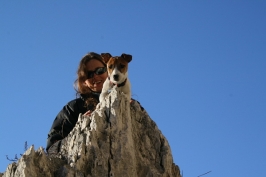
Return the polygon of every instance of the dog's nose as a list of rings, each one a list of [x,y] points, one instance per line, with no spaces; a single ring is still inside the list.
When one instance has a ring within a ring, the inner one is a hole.
[[[113,75],[114,80],[117,81],[119,80],[119,75]]]

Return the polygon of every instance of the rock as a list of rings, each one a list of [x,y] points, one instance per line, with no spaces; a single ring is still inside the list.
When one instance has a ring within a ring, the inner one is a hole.
[[[137,101],[129,103],[124,94],[113,89],[107,98],[97,106],[96,110],[89,116],[84,116],[80,115],[75,127],[65,139],[61,142],[61,149],[58,155],[54,157],[49,156],[40,148],[34,152],[34,146],[30,147],[18,161],[9,165],[2,177],[52,177],[56,176],[65,177],[141,177],[181,177],[179,167],[174,165],[170,147],[167,140],[160,131],[155,123]]]
[[[58,170],[65,162],[61,159],[57,158],[51,158],[45,153],[43,148],[41,147],[36,151],[34,150],[34,146],[31,146],[22,156],[18,161],[17,163],[13,163],[9,165],[8,166],[6,171],[3,175],[3,177],[52,177],[54,176],[54,172]]]

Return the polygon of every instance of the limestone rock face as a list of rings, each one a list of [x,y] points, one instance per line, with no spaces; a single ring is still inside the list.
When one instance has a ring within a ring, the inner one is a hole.
[[[22,156],[18,161],[17,163],[13,163],[9,165],[8,166],[5,173],[4,174],[0,174],[0,177],[50,177],[56,176],[54,174],[55,170],[56,171],[65,163],[62,159],[58,158],[49,158],[42,147],[41,147],[36,151],[34,150],[34,146],[31,146]]]
[[[55,176],[66,177],[181,177],[179,169],[173,162],[171,150],[167,140],[162,134],[153,120],[149,116],[145,110],[135,101],[129,103],[124,94],[119,92],[114,88],[104,101],[98,105],[95,111],[89,116],[84,116],[80,115],[77,124],[67,137],[61,142],[61,149],[59,153],[56,157],[50,157],[40,148],[35,152],[33,148],[28,149],[18,162],[9,165],[6,171],[2,176],[5,177],[33,177],[40,176],[51,177]]]

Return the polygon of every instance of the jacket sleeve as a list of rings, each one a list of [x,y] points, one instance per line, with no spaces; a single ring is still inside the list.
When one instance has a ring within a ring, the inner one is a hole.
[[[78,117],[80,113],[84,113],[86,111],[83,107],[81,100],[73,100],[63,107],[63,109],[59,112],[54,121],[50,130],[48,134],[46,150],[48,150],[52,144],[53,144],[57,141],[61,140],[66,137],[69,133],[74,127],[77,121]]]

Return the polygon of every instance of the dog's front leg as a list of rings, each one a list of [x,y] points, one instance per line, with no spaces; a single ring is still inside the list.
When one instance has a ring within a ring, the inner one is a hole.
[[[103,85],[102,91],[99,98],[99,100],[101,103],[108,94],[109,86],[110,86],[109,79],[107,78]]]
[[[130,84],[129,80],[128,80],[126,85],[123,87],[122,91],[125,95],[128,101],[132,100],[131,99],[131,91]]]

